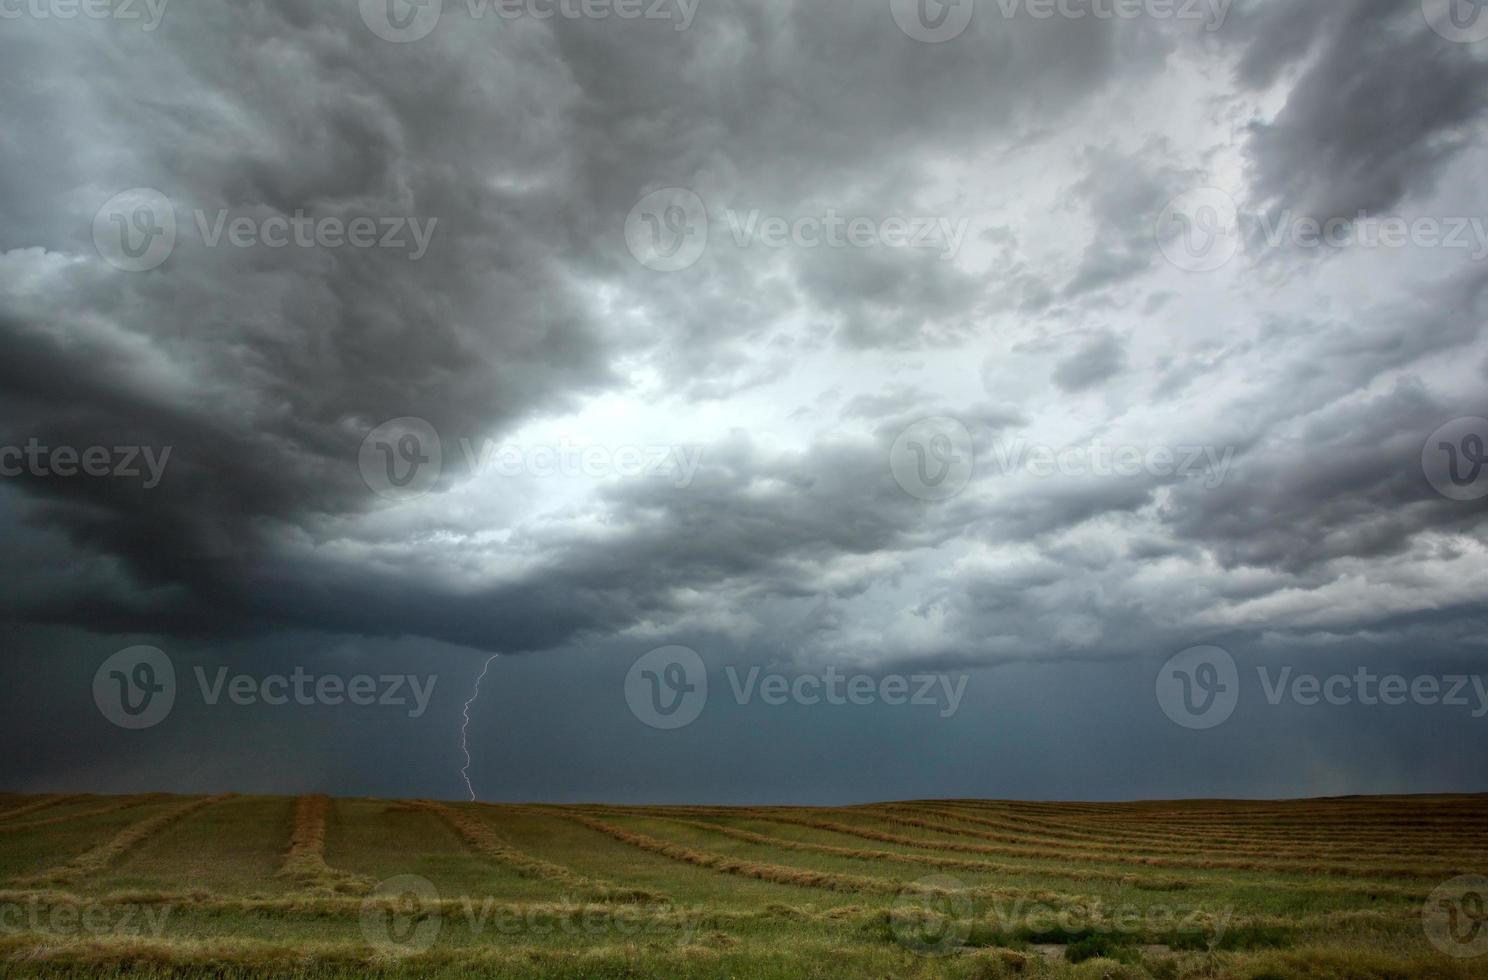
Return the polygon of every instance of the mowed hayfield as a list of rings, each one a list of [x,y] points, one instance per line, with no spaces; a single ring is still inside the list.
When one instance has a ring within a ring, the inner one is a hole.
[[[1352,798],[1313,801],[1063,804],[952,800],[833,808],[502,805],[309,797],[58,796],[0,796],[0,976],[607,977],[1488,977],[1488,928],[1481,894],[1466,876],[1488,871],[1488,797]]]

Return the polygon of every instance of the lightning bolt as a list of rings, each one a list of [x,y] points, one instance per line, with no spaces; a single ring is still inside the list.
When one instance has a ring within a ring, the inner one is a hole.
[[[465,765],[461,768],[460,773],[469,794],[469,798],[473,803],[477,798],[469,777],[469,771],[472,761],[468,745],[468,729],[470,722],[470,709],[479,696],[481,683],[485,678],[490,666],[500,654],[489,656],[476,680],[472,696],[465,703],[463,710],[463,722],[461,730],[461,748],[465,758]]]

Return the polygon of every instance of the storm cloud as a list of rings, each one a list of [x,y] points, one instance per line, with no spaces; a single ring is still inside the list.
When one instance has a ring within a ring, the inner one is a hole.
[[[1488,561],[1483,502],[1449,499],[1422,472],[1429,437],[1454,419],[1486,415],[1488,270],[1470,250],[1431,242],[1272,249],[1250,232],[1260,220],[1484,217],[1484,48],[1441,36],[1412,2],[1237,3],[1220,25],[1164,17],[1051,19],[983,0],[960,36],[930,44],[900,28],[889,0],[701,0],[691,18],[502,17],[478,4],[448,3],[425,37],[392,39],[356,2],[171,3],[153,30],[133,20],[18,16],[0,37],[0,447],[170,451],[157,482],[25,463],[0,479],[0,610],[17,657],[75,696],[103,654],[139,641],[235,662],[360,650],[373,659],[429,657],[452,677],[418,730],[441,760],[459,722],[461,693],[491,654],[517,657],[530,684],[582,671],[569,704],[616,732],[632,721],[600,692],[646,649],[684,642],[715,662],[983,671],[1037,687],[1039,671],[1083,671],[1069,698],[1099,702],[1105,670],[1150,686],[1151,659],[1217,640],[1256,654],[1360,641],[1364,659],[1419,649],[1443,662],[1482,654]],[[437,435],[442,465],[421,494],[392,492],[367,470],[369,440],[387,423],[410,418]],[[896,461],[928,419],[973,463],[955,494],[915,492]],[[1236,254],[1218,265],[1172,253],[1211,217],[1172,210],[1200,190],[1234,203]],[[141,189],[167,200],[175,236],[167,257],[141,270],[106,241],[135,230]],[[656,191],[702,206],[650,213],[656,228],[701,235],[691,262],[663,269],[632,247]],[[614,790],[596,757],[574,762],[571,781],[484,777],[493,794],[603,795]],[[13,786],[58,785],[97,774],[96,761],[69,756],[13,770]],[[1236,765],[1214,790],[1284,792],[1302,781]],[[307,747],[345,789],[368,786],[370,763]],[[423,755],[378,787],[437,794]],[[773,781],[761,762],[759,798],[801,797],[805,767]],[[785,743],[844,737],[837,723],[801,717]],[[910,795],[928,783],[890,780],[836,796]],[[1147,704],[1110,720],[1154,745]],[[631,798],[686,798],[679,785],[649,779]],[[1136,780],[1086,793],[1162,793],[1167,783]],[[1322,736],[1342,773],[1355,763],[1334,731]],[[512,708],[534,732],[565,713]],[[1019,774],[1028,795],[1079,791]],[[1465,788],[1482,773],[1441,771],[1442,788]]]

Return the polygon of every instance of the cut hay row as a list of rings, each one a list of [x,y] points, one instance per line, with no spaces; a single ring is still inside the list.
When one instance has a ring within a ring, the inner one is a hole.
[[[628,807],[619,809],[635,814],[663,818],[677,814],[708,818],[771,820],[809,814],[825,819],[843,816],[868,817],[891,825],[916,828],[1001,845],[984,853],[1035,860],[1066,860],[1073,859],[1159,866],[1165,861],[1175,867],[1314,873],[1319,866],[1318,858],[1336,854],[1357,854],[1365,846],[1343,845],[1335,849],[1304,846],[1240,850],[1226,850],[1193,844],[1176,847],[1149,846],[1120,837],[1118,831],[1110,832],[1105,843],[1069,841],[1056,837],[1033,839],[1015,834],[994,834],[978,832],[946,822],[961,819],[947,815],[939,822],[925,818],[938,814],[897,805],[850,808]],[[1419,849],[1393,849],[1380,851],[1380,861],[1363,863],[1339,862],[1329,874],[1341,876],[1415,877],[1450,876],[1481,863],[1488,850],[1464,847],[1460,841],[1449,842],[1457,865],[1417,864],[1418,855],[1437,857],[1448,845],[1423,844]],[[1287,859],[1301,862],[1294,865],[1286,864]]]
[[[598,897],[627,901],[656,900],[662,896],[644,890],[623,888],[604,881],[588,878],[566,867],[541,859],[522,851],[497,835],[486,822],[474,813],[453,808],[437,802],[427,801],[420,805],[444,819],[473,851],[496,861],[525,877],[553,881]]]
[[[183,912],[240,913],[266,916],[358,919],[369,905],[385,903],[395,906],[404,899],[400,896],[377,898],[328,893],[295,893],[273,896],[229,896],[199,891],[174,891],[120,890],[101,895],[75,893],[53,889],[0,889],[0,905],[19,907],[166,907]],[[624,907],[603,903],[564,899],[548,901],[525,901],[491,896],[463,895],[420,900],[419,909],[462,918],[473,913],[485,916],[513,916],[528,919],[556,919],[586,915],[619,918],[626,922],[661,923],[687,918],[739,924],[787,915],[797,918],[802,910],[793,909],[732,910],[682,906],[660,899],[655,910],[640,905]],[[821,913],[822,919],[837,918],[829,913]]]
[[[1422,833],[1444,833],[1464,831],[1480,832],[1488,829],[1488,820],[1464,817],[1388,817],[1370,818],[1365,815],[1350,817],[1303,813],[1253,820],[1192,819],[1154,813],[1140,818],[1116,820],[1093,820],[1077,817],[1079,826],[1113,832],[1157,826],[1172,830],[1206,831],[1218,828],[1233,833],[1283,833],[1292,831],[1342,833],[1358,831],[1377,832],[1388,830],[1404,830]]]
[[[1117,852],[1168,855],[1216,854],[1227,857],[1254,858],[1326,857],[1337,854],[1356,855],[1366,847],[1374,859],[1407,860],[1439,854],[1442,843],[1424,842],[1413,846],[1399,843],[1399,835],[1387,839],[1397,842],[1395,846],[1377,849],[1357,842],[1334,843],[1291,842],[1266,846],[1267,841],[1216,834],[1162,834],[1119,831],[1101,835],[1094,833],[1064,836],[1033,835],[1020,827],[1011,828],[1001,822],[965,815],[957,811],[928,808],[913,809],[894,806],[871,810],[857,810],[852,812],[896,816],[920,814],[998,831],[985,835],[987,839],[1036,846],[1057,846],[1076,851]],[[1465,863],[1471,864],[1485,853],[1483,847],[1465,848],[1458,843],[1454,849]]]
[[[558,811],[559,815],[622,843],[677,861],[722,874],[744,877],[779,884],[850,893],[891,894],[899,892],[904,886],[890,880],[854,875],[810,871],[787,866],[747,861],[697,850],[624,829],[577,812]]]
[[[682,818],[650,817],[659,820],[716,833],[740,841],[778,849],[814,853],[855,860],[884,861],[920,867],[1014,876],[1063,878],[1078,881],[1106,881],[1133,884],[1140,880],[1134,874],[1096,869],[1049,868],[869,849],[854,848],[785,839],[709,822]],[[1174,889],[1220,883],[1213,879],[1186,878],[1168,882]]]
[[[1158,811],[1178,811],[1199,814],[1238,814],[1287,812],[1300,809],[1356,811],[1373,809],[1418,810],[1423,807],[1488,812],[1488,799],[1479,794],[1442,795],[1366,796],[1279,800],[1259,799],[1191,799],[1088,803],[1016,800],[957,800],[953,802],[999,807],[1048,810],[1091,810],[1104,813],[1143,814]],[[945,800],[915,800],[902,802],[938,804]]]
[[[1033,833],[1021,826],[1011,827],[1003,823],[930,808],[893,807],[838,812],[848,815],[862,815],[891,824],[915,827],[1011,845],[1041,848],[1056,847],[1073,854],[1088,852],[1102,854],[1122,853],[1185,856],[1210,854],[1221,848],[1211,847],[1207,835],[1200,844],[1193,834],[1179,839],[1181,843],[1171,838],[1159,842],[1128,833],[1112,832],[1102,837],[1094,834],[1084,835],[1086,839]],[[1250,850],[1226,848],[1225,856],[1259,858],[1285,856],[1274,849]],[[973,830],[955,824],[963,824],[982,829]]]
[[[1311,829],[1321,826],[1337,829],[1406,826],[1422,828],[1488,828],[1488,810],[1478,804],[1468,807],[1440,807],[1423,800],[1394,806],[1387,804],[1346,808],[1298,803],[1265,810],[1239,808],[1215,810],[1194,806],[1164,806],[1135,810],[1098,812],[1055,805],[1049,808],[1023,804],[990,805],[959,801],[953,805],[997,815],[1071,821],[1109,831],[1158,825],[1169,827],[1221,827],[1233,830]],[[914,806],[944,806],[945,802],[931,801]]]
[[[1296,804],[1264,810],[1244,809],[1212,811],[1198,808],[1168,807],[1118,813],[1093,814],[1085,811],[1032,810],[1022,807],[1009,807],[1009,811],[1103,820],[1110,823],[1138,823],[1151,820],[1194,824],[1261,825],[1292,821],[1343,823],[1364,820],[1369,822],[1442,823],[1469,823],[1481,826],[1488,822],[1488,810],[1479,805],[1471,807],[1440,807],[1425,803],[1393,805],[1386,804],[1353,808]]]
[[[334,868],[327,863],[324,856],[326,821],[330,808],[330,800],[322,795],[306,795],[299,798],[296,803],[289,846],[277,875],[293,880],[305,888],[352,894],[363,894],[371,890],[373,884],[370,879]]]
[[[664,898],[653,908],[567,900],[545,901],[524,901],[488,896],[460,895],[419,901],[419,910],[452,917],[453,922],[474,915],[486,919],[502,917],[541,921],[594,917],[631,924],[671,924],[691,923],[711,928],[729,925],[738,926],[775,919],[835,922],[856,919],[867,922],[883,915],[855,905],[820,909],[774,903],[755,909],[731,909],[697,905],[682,906]],[[169,907],[183,912],[242,913],[262,916],[359,919],[369,904],[384,902],[395,908],[402,898],[394,895],[379,899],[341,895],[300,893],[277,896],[225,896],[211,893],[121,890],[101,895],[84,894],[54,890],[16,890],[0,890],[0,905],[23,907]]]
[[[1344,830],[1382,834],[1386,832],[1380,829],[1402,821],[1368,819],[1324,821],[1320,818],[1300,816],[1290,823],[1279,823],[1275,820],[1250,822],[1239,820],[1187,820],[1156,814],[1147,815],[1139,819],[1106,819],[1064,814],[1033,814],[960,805],[924,805],[884,804],[853,809],[864,811],[899,810],[953,812],[969,817],[1036,829],[1057,827],[1085,833],[1117,834],[1186,832],[1197,830],[1208,832],[1216,830],[1233,835],[1285,835],[1298,832],[1313,833],[1321,826],[1332,827],[1329,838],[1337,831]],[[1408,821],[1420,825],[1420,830],[1429,831],[1439,825],[1442,830],[1465,826],[1480,826],[1483,822],[1453,820],[1431,821],[1418,818]]]
[[[1488,864],[1488,846],[1480,844],[1488,835],[1387,831],[1376,833],[1305,833],[1290,831],[1237,835],[1216,830],[1162,831],[1136,831],[1124,828],[1072,832],[1051,824],[1046,830],[1046,842],[1055,846],[1075,847],[1096,845],[1102,852],[1117,850],[1167,854],[1201,854],[1223,857],[1330,859],[1340,857],[1361,857],[1368,861],[1413,864],[1449,853],[1460,866],[1476,867]],[[967,815],[964,811],[925,809],[919,813],[1004,832],[993,838],[1022,843],[1035,842],[1026,830]]]
[[[28,885],[71,882],[103,870],[125,854],[178,821],[204,808],[229,798],[234,794],[224,794],[181,803],[129,826],[109,841],[86,852],[68,863],[33,876],[17,879],[17,884]]]
[[[152,800],[142,797],[128,799],[82,812],[70,813],[45,819],[18,823],[8,823],[0,824],[0,835],[15,833],[87,819],[141,806]]]
[[[1001,831],[1019,838],[1032,840],[1040,836],[1055,842],[1087,842],[1107,845],[1114,843],[1133,844],[1138,843],[1191,845],[1195,837],[1190,833],[1166,832],[1158,825],[1152,825],[1154,829],[1104,828],[1099,824],[999,814],[994,811],[950,806],[946,807],[888,805],[866,808],[854,812],[924,814]],[[1253,838],[1218,834],[1204,836],[1206,842],[1225,843],[1254,843]]]
[[[669,814],[684,813],[694,817],[793,822],[804,813],[822,819],[847,816],[872,819],[892,826],[913,828],[981,841],[993,849],[975,852],[1033,860],[1074,860],[1178,867],[1314,873],[1319,866],[1320,851],[1304,848],[1221,852],[1201,846],[1167,849],[1116,839],[1103,846],[1054,838],[1031,839],[1014,835],[979,832],[946,821],[955,819],[931,820],[901,806],[898,812],[886,812],[881,808],[817,808],[625,807],[617,810],[665,819]],[[1416,864],[1416,852],[1389,852],[1381,855],[1385,860],[1399,862],[1393,867],[1378,863],[1338,863],[1329,874],[1358,876],[1401,877],[1453,876],[1462,868],[1472,868],[1483,855],[1482,849],[1465,849],[1458,843],[1452,848],[1457,865]],[[1442,851],[1426,847],[1420,853],[1435,857]],[[942,849],[966,850],[944,842]],[[1347,854],[1359,853],[1356,848],[1342,850]],[[1293,865],[1282,859],[1288,858],[1301,862]]]
[[[1052,850],[1048,845],[1012,845],[1005,843],[1006,837],[963,828],[946,822],[898,814],[876,814],[873,818],[888,824],[999,843],[1007,856],[1022,856],[1032,858],[1073,859],[1163,866],[1267,871],[1364,877],[1450,877],[1473,865],[1470,853],[1458,853],[1453,864],[1392,864],[1372,862],[1353,863],[1347,862],[1325,863],[1315,860],[1314,852],[1303,850],[1287,861],[1287,853],[1278,849],[1214,856],[1207,849],[1198,848],[1186,854],[1179,852],[1161,853],[1159,849],[1125,846],[1115,843],[1105,849],[1079,844],[1063,844]],[[1409,860],[1411,856],[1386,855],[1386,859]]]
[[[89,967],[100,975],[166,975],[251,976],[428,976],[452,970],[460,975],[481,976],[500,969],[503,975],[547,975],[551,971],[567,976],[623,975],[634,970],[639,945],[631,941],[560,948],[539,945],[489,944],[464,947],[436,946],[422,953],[394,952],[365,942],[280,941],[240,938],[201,939],[134,937],[72,937],[43,932],[0,933],[0,962],[25,964],[29,973],[48,964]],[[671,943],[655,943],[646,949],[646,963],[673,964],[679,971],[692,964],[714,964],[721,953],[709,945],[710,936],[698,935],[695,942],[683,942],[691,936],[679,936]]]
[[[1148,891],[1169,891],[1196,888],[1223,888],[1235,882],[1222,876],[1171,875],[1160,878],[1144,877],[1135,873],[1084,867],[1076,863],[1062,861],[1051,864],[1010,865],[1003,863],[854,848],[786,839],[701,820],[662,816],[653,812],[654,808],[607,807],[586,809],[591,815],[609,813],[679,824],[718,833],[742,841],[791,850],[814,852],[847,858],[890,861],[921,866],[1039,878],[1056,878],[1074,881],[1105,881],[1133,885]],[[1271,879],[1264,883],[1272,892],[1303,895],[1363,896],[1418,901],[1428,895],[1429,888],[1394,884],[1340,881],[1301,881]],[[945,849],[936,842],[890,835],[878,835],[865,838],[926,850]],[[756,816],[756,820],[769,821],[768,817]],[[792,823],[788,819],[769,822]]]
[[[1192,839],[1190,830],[1174,829],[1170,824],[1152,819],[1145,820],[1139,824],[1120,823],[1080,818],[1060,818],[1052,816],[1031,816],[959,804],[907,806],[892,804],[876,807],[861,808],[868,813],[877,810],[901,810],[952,815],[959,819],[1012,829],[1037,831],[1047,833],[1066,833],[1072,837],[1105,840],[1115,837],[1122,839]],[[1206,839],[1248,841],[1276,839],[1286,841],[1295,832],[1283,830],[1257,830],[1243,834],[1224,826],[1220,833],[1206,832]],[[1331,835],[1320,835],[1319,839],[1331,841],[1338,839]],[[1385,839],[1395,839],[1388,835],[1379,835]]]
[[[39,811],[81,799],[81,795],[50,795],[29,803],[0,812],[0,821],[7,821],[15,817],[22,816]]]
[[[977,822],[987,821],[990,825],[1024,828],[1046,832],[1067,832],[1072,836],[1109,840],[1114,837],[1125,840],[1152,838],[1185,840],[1193,837],[1194,829],[1150,819],[1138,825],[1117,825],[1096,821],[1081,821],[1017,816],[984,809],[959,806],[910,808],[894,805],[881,808],[893,810],[912,809],[923,812],[955,814],[957,818]],[[1242,832],[1229,825],[1201,829],[1205,839],[1255,843],[1272,842],[1305,844],[1326,843],[1337,845],[1341,842],[1362,843],[1400,841],[1400,834],[1396,831],[1373,830],[1367,822],[1348,832],[1322,832],[1312,824],[1295,829],[1257,828]],[[1448,839],[1448,834],[1434,831],[1415,840],[1423,846]]]
[[[1086,857],[1090,861],[1151,867],[1167,867],[1215,870],[1220,869],[1275,872],[1293,874],[1321,874],[1333,876],[1427,878],[1442,877],[1444,873],[1418,868],[1370,867],[1347,867],[1340,865],[1307,865],[1282,862],[1169,858],[1113,854]],[[890,833],[833,821],[776,815],[758,817],[762,820],[831,831],[865,839],[927,849],[1039,859],[1070,860],[1072,856],[1065,851],[1013,848],[994,844],[928,840]],[[1444,874],[1449,878],[1459,872],[1451,871]]]
[[[591,916],[622,918],[626,924],[691,924],[703,927],[741,926],[768,920],[810,920],[825,923],[866,924],[883,921],[892,910],[859,906],[815,907],[770,903],[756,909],[730,909],[699,905],[660,904],[656,909],[570,901],[529,902],[466,895],[420,900],[418,910],[447,917],[452,921],[500,917],[542,922]],[[0,904],[25,908],[162,907],[180,912],[253,914],[259,916],[359,919],[370,903],[383,902],[395,908],[402,899],[394,896],[378,899],[340,895],[225,896],[208,893],[124,890],[98,895],[51,890],[0,890]],[[1366,926],[1389,928],[1416,924],[1418,910],[1350,910],[1300,916],[1232,915],[1226,928],[1284,929],[1296,932]],[[1082,896],[1045,894],[1040,898],[1055,916],[1066,910],[1084,910],[1092,900]],[[978,921],[992,921],[996,910],[972,908],[971,916]]]

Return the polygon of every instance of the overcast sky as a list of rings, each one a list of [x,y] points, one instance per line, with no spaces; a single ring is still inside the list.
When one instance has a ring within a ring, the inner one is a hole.
[[[0,634],[10,682],[0,686],[1,788],[365,793],[498,799],[827,802],[929,796],[1116,798],[1488,789],[1488,602],[1488,421],[1487,11],[1447,0],[1131,0],[646,0],[642,3],[357,0],[144,3],[120,10],[0,1],[0,448]],[[1465,678],[1464,705],[1267,694],[1298,674]],[[100,703],[115,683],[135,708],[157,674],[100,668],[116,650],[158,648],[176,676],[168,717],[130,729]],[[1223,648],[1235,677],[1190,670],[1191,694],[1239,698],[1208,728],[1172,718],[1170,658],[1198,645]],[[265,677],[373,675],[377,704],[270,702]],[[754,666],[764,675],[868,677],[858,704],[738,692]],[[644,709],[694,696],[700,674],[708,688],[695,720],[670,728]],[[391,703],[383,675],[434,683],[423,709]],[[933,679],[933,702],[897,704],[885,676]],[[246,676],[244,705],[212,692],[220,668]]]

